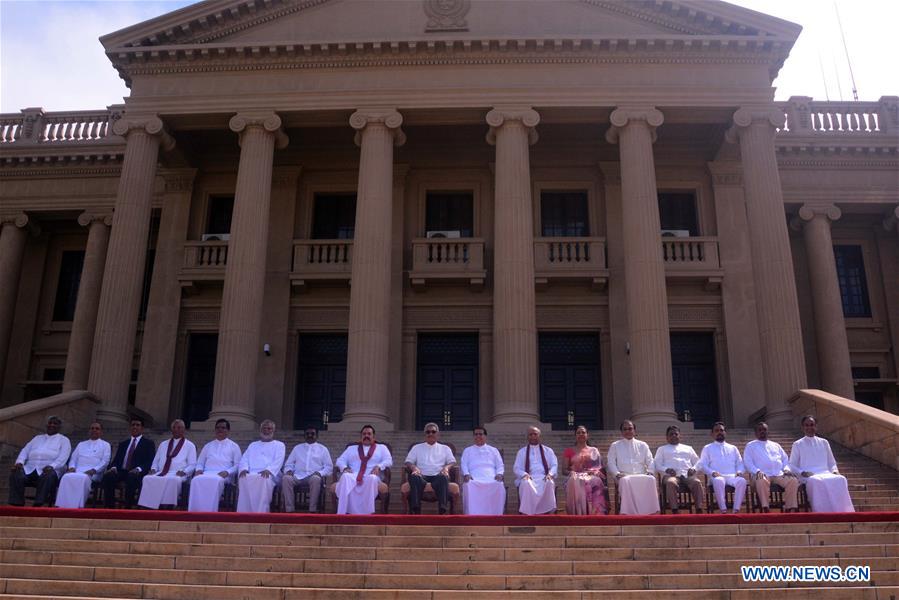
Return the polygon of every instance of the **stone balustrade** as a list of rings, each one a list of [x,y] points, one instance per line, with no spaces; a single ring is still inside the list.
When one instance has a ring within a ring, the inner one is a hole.
[[[779,135],[850,135],[855,136],[893,134],[899,133],[899,116],[897,112],[899,97],[885,96],[875,102],[839,101],[814,101],[811,97],[793,96],[788,101],[775,103],[785,112],[786,123]]]
[[[723,277],[719,256],[718,241],[717,237],[663,237],[661,241],[666,277],[706,279],[707,288],[714,289],[718,287]]]
[[[351,277],[353,241],[345,239],[331,239],[329,240],[295,240],[293,244],[293,265],[290,275],[292,285],[296,287],[302,287],[309,281],[349,281]]]
[[[19,145],[40,144],[76,144],[106,142],[111,140],[124,141],[112,133],[111,125],[122,116],[124,105],[114,105],[105,110],[81,111],[45,112],[40,108],[23,109],[18,115],[13,113],[0,115],[0,145],[13,144]]]
[[[417,238],[412,241],[413,264],[410,278],[412,286],[420,289],[429,281],[468,281],[471,286],[478,288],[483,286],[486,271],[484,267],[484,240],[479,238]]]
[[[182,287],[189,292],[193,289],[194,284],[199,281],[220,281],[224,279],[228,255],[228,241],[189,241],[184,243],[184,260],[182,268],[178,275],[178,279]]]
[[[588,281],[598,288],[604,287],[609,276],[606,263],[605,238],[595,237],[544,237],[534,239],[535,281],[538,286],[542,286],[553,280]]]

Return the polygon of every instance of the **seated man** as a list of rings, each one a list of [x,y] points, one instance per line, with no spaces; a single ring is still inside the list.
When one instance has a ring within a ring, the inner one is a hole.
[[[439,428],[436,423],[430,422],[424,426],[425,442],[414,445],[409,451],[405,460],[405,468],[409,474],[407,483],[403,490],[404,495],[408,493],[409,514],[421,514],[421,501],[426,485],[430,484],[434,493],[437,498],[439,514],[446,514],[448,508],[451,483],[449,477],[450,467],[456,463],[454,456],[450,447],[439,443]],[[453,485],[456,497],[459,493],[458,485]]]
[[[760,421],[755,428],[755,432],[757,439],[749,442],[744,449],[744,464],[750,476],[761,506],[761,512],[766,513],[770,512],[770,488],[772,484],[776,484],[783,488],[784,512],[798,512],[798,495],[799,481],[789,468],[789,460],[784,450],[779,444],[768,439],[768,427],[766,423]]]
[[[375,500],[379,493],[387,492],[387,486],[381,480],[381,470],[392,467],[392,458],[387,446],[376,443],[374,427],[366,425],[360,430],[360,443],[348,446],[335,463],[342,474],[335,486],[335,494],[338,499],[337,514],[373,514],[375,510]]]
[[[317,441],[318,430],[312,425],[306,427],[304,435],[305,442],[296,446],[292,451],[284,466],[284,475],[282,479],[282,494],[285,510],[289,513],[295,511],[295,486],[307,487],[309,491],[308,498],[308,509],[310,513],[318,512],[319,500],[323,485],[333,468],[333,463],[328,449]]]
[[[689,489],[693,498],[697,511],[703,511],[705,507],[705,489],[703,483],[697,475],[696,466],[700,458],[691,446],[680,443],[680,428],[673,424],[666,429],[667,444],[658,448],[653,462],[656,470],[661,476],[662,483],[665,487],[667,501],[673,514],[678,514],[679,510],[678,493],[682,485]]]
[[[158,509],[161,505],[176,506],[178,502],[183,483],[189,480],[196,467],[197,457],[195,445],[184,437],[186,425],[182,419],[175,419],[170,426],[172,437],[167,441],[160,443],[149,473],[144,478],[138,502],[139,506],[151,509]]]
[[[137,416],[130,420],[130,437],[118,444],[117,451],[110,468],[103,474],[102,483],[104,494],[104,504],[106,508],[113,508],[115,504],[115,498],[114,493],[116,485],[120,482],[125,482],[125,494],[124,498],[125,508],[131,508],[134,503],[137,490],[140,486],[143,478],[150,469],[155,453],[155,444],[143,436],[143,420]]]
[[[647,515],[660,513],[655,476],[653,474],[653,460],[648,444],[635,438],[636,428],[632,421],[624,420],[619,427],[623,438],[611,443],[608,454],[608,472],[615,480],[619,490],[620,504],[618,510],[619,514]]]
[[[711,434],[715,441],[705,446],[702,450],[699,463],[700,467],[711,479],[712,486],[720,513],[724,515],[727,511],[726,498],[726,485],[734,488],[734,502],[732,510],[734,514],[740,512],[745,495],[747,484],[746,480],[742,475],[744,468],[743,461],[738,449],[733,445],[726,442],[726,426],[721,422],[716,422],[713,426]]]
[[[50,416],[46,422],[46,433],[37,435],[20,451],[9,476],[9,489],[8,504],[15,506],[24,506],[24,490],[26,486],[37,487],[33,506],[40,507],[49,502],[63,472],[71,451],[70,440],[59,432],[62,423],[60,417]]]
[[[515,483],[518,489],[520,506],[518,511],[522,514],[531,515],[555,512],[556,508],[555,485],[555,480],[558,470],[558,460],[552,449],[541,444],[541,432],[539,428],[533,426],[528,428],[528,445],[518,451],[513,468]]]
[[[461,459],[461,470],[464,480],[463,506],[464,514],[473,515],[502,515],[505,509],[506,493],[504,482],[504,464],[498,449],[487,444],[487,433],[485,427],[474,427],[474,444],[464,449]]]
[[[190,492],[188,504],[188,511],[195,512],[217,512],[219,508],[219,500],[222,494],[226,483],[234,483],[239,463],[241,459],[241,451],[237,443],[229,439],[230,429],[230,422],[226,419],[218,419],[214,426],[215,438],[204,446],[200,453],[190,486]]]
[[[77,445],[70,458],[67,471],[60,480],[56,501],[56,506],[60,508],[83,508],[90,494],[92,482],[99,482],[111,459],[111,447],[109,443],[101,438],[102,434],[102,426],[98,421],[90,424],[89,439],[81,442]]]
[[[274,439],[275,423],[270,420],[264,420],[260,426],[260,439],[251,443],[241,458],[239,465],[237,512],[251,512],[262,513],[269,512],[273,493],[280,479],[280,475],[285,456],[285,446],[283,442]]]
[[[816,420],[812,415],[804,416],[801,423],[805,436],[793,443],[790,455],[789,464],[792,471],[799,474],[800,481],[805,483],[808,497],[813,512],[855,512],[848,490],[848,483],[845,477],[840,475],[828,440],[816,436]]]

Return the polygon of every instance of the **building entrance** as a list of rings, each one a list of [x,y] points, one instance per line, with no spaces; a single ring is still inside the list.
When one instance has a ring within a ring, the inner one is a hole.
[[[478,387],[479,383],[478,364],[478,334],[419,334],[418,339],[416,428],[421,429],[427,422],[435,422],[444,430],[469,430],[478,424]]]
[[[598,335],[594,333],[539,333],[539,341],[541,421],[551,423],[553,430],[572,430],[580,424],[592,429],[602,429],[601,409],[602,405],[600,380]]]
[[[188,352],[184,399],[181,417],[188,428],[193,421],[203,421],[207,420],[212,407],[218,337],[218,333],[191,333],[188,342]]]
[[[322,430],[327,430],[328,423],[342,420],[345,405],[346,383],[346,369],[348,341],[347,334],[302,334],[299,338],[299,353],[297,396],[294,420],[294,429],[302,429],[309,425],[315,426]]]
[[[670,334],[675,408],[679,418],[684,419],[686,411],[697,428],[710,428],[714,422],[720,419],[720,415],[714,349],[714,342],[712,333],[688,332],[680,332]]]

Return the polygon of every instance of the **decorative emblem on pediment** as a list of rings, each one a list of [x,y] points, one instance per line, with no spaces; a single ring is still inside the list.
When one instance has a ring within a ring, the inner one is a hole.
[[[470,0],[424,0],[424,9],[428,19],[425,32],[464,31],[468,31],[466,17],[470,9]]]

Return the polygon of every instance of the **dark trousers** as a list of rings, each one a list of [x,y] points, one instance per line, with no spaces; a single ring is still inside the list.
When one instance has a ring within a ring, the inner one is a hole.
[[[418,474],[408,476],[408,482],[410,486],[409,499],[410,512],[413,514],[420,514],[421,510],[421,500],[426,483],[430,483],[438,501],[439,512],[442,514],[446,512],[448,508],[448,489],[449,479],[444,474],[439,474],[432,476],[426,476]]]
[[[124,470],[117,470],[114,472],[108,472],[103,475],[102,481],[102,485],[104,492],[104,504],[105,508],[115,508],[115,488],[119,482],[125,482],[125,508],[130,508],[134,505],[136,495],[142,483],[143,473],[139,474],[135,474]]]
[[[58,484],[59,478],[55,470],[50,470],[43,473],[36,470],[26,475],[24,469],[16,469],[11,472],[9,479],[9,489],[8,504],[18,506],[24,506],[24,490],[26,486],[36,487],[34,506],[39,507],[50,502]]]

